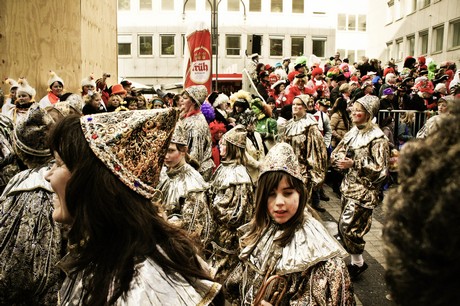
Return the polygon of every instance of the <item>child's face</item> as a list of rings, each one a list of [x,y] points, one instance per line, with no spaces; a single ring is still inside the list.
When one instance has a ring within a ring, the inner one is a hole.
[[[131,110],[137,110],[137,102],[135,101],[131,101],[128,106],[128,109]]]
[[[220,155],[223,158],[225,158],[227,154],[227,150],[226,141],[222,139],[221,139],[219,143]]]
[[[300,196],[299,192],[290,186],[286,177],[283,177],[279,183],[276,189],[271,191],[268,198],[267,208],[270,216],[275,222],[279,224],[283,224],[290,220],[296,213],[299,205]]]

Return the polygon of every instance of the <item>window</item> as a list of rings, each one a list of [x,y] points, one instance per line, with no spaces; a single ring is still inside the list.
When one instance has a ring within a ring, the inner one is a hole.
[[[182,50],[182,55],[186,54],[185,53],[186,41],[185,34],[181,34]]]
[[[362,59],[365,55],[365,50],[357,50],[357,58]]]
[[[386,44],[387,46],[386,52],[387,56],[387,60],[389,61],[393,59],[392,54],[393,45],[392,42],[390,42]]]
[[[283,39],[281,38],[270,38],[270,56],[283,56]]]
[[[295,57],[300,56],[302,56],[304,53],[304,38],[302,37],[292,37],[291,40],[291,56]]]
[[[441,51],[443,50],[444,30],[444,26],[440,26],[433,29],[433,35],[432,48],[432,52],[436,52]]]
[[[174,55],[175,53],[175,35],[160,35],[161,51],[161,55]]]
[[[358,31],[366,31],[366,23],[367,25],[366,15],[358,15]]]
[[[337,30],[346,30],[346,15],[344,14],[338,14]]]
[[[450,27],[450,40],[449,38],[450,43],[450,47],[453,48],[460,46],[460,20],[455,20],[457,21],[451,22]]]
[[[153,39],[152,35],[139,35],[139,55],[142,56],[144,55],[145,56],[153,55]]]
[[[131,55],[131,51],[132,37],[131,35],[119,35],[118,38],[118,55],[121,56],[129,56]]]
[[[419,7],[422,8],[426,7],[430,5],[430,0],[419,0]]]
[[[398,39],[396,42],[396,53],[395,57],[398,61],[403,59],[403,41],[402,39]]]
[[[313,38],[312,41],[312,54],[316,55],[318,57],[325,57],[325,48],[326,38]]]
[[[118,10],[130,10],[130,0],[119,0],[118,3]]]
[[[274,13],[282,13],[283,11],[283,1],[281,0],[271,0],[271,12]]]
[[[292,12],[295,13],[304,13],[304,0],[293,0],[292,3]]]
[[[348,54],[347,57],[350,63],[354,63],[355,61],[355,50],[348,50],[347,53]]]
[[[346,54],[347,54],[345,49],[337,49],[336,52],[340,53],[341,57],[341,58],[345,58],[347,57]]]
[[[428,52],[428,31],[424,31],[419,33],[419,39],[420,45],[419,43],[420,49],[420,54],[427,54]]]
[[[168,0],[162,0],[161,4],[162,10],[174,10],[174,1]]]
[[[196,9],[196,0],[188,0],[186,3],[185,10],[188,11],[195,11]]]
[[[395,0],[394,3],[394,10],[395,20],[400,20],[398,19],[402,18],[401,11],[401,5],[400,0]]]
[[[249,5],[249,11],[252,12],[261,12],[261,0],[250,0]]]
[[[239,11],[240,9],[240,0],[228,0],[227,5],[227,10],[230,11]]]
[[[140,10],[152,10],[152,0],[140,0],[139,2],[139,6]]]
[[[386,17],[386,22],[387,24],[393,22],[393,15],[394,5],[394,1],[387,2],[388,6]]]
[[[355,31],[356,29],[356,16],[354,15],[348,15],[348,22],[347,27],[348,31]]]
[[[239,35],[226,35],[226,44],[227,56],[239,56],[240,54],[241,36]]]
[[[408,5],[408,13],[412,13],[416,11],[417,7],[417,1],[419,0],[409,0],[407,1]]]
[[[414,56],[415,54],[415,36],[408,36],[406,40],[407,48],[407,52],[408,56]]]

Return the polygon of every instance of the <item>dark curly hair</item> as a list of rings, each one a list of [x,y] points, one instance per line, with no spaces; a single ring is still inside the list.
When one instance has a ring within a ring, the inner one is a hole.
[[[460,280],[458,276],[460,272],[460,228],[458,224],[460,217],[460,147],[460,108],[458,99],[450,114],[443,118],[438,129],[425,139],[407,143],[399,158],[399,174],[401,185],[388,195],[385,204],[387,222],[384,227],[383,236],[386,246],[385,251],[387,267],[386,280],[394,301],[399,305],[451,305],[460,299]]]

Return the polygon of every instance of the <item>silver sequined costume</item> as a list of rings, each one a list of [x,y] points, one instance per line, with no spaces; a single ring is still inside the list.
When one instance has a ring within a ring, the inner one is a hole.
[[[372,211],[379,203],[378,195],[381,184],[385,181],[388,172],[389,150],[388,142],[380,128],[376,126],[369,130],[365,131],[354,126],[343,138],[331,155],[331,161],[333,165],[338,160],[342,159],[347,155],[353,159],[354,163],[352,167],[345,171],[345,175],[341,185],[342,199],[342,212],[339,223],[339,230],[344,240],[345,247],[350,254],[360,254],[363,252],[365,243],[363,237],[370,229],[372,217]]]
[[[199,173],[190,164],[185,164],[177,168],[167,170],[163,167],[158,185],[158,189],[162,191],[162,199],[161,204],[165,211],[168,217],[168,221],[179,226],[191,234],[193,238],[198,238],[201,242],[203,247],[207,246],[215,229],[206,193],[210,185],[205,182]]]
[[[214,167],[214,163],[212,160],[212,139],[209,127],[203,114],[199,113],[194,115],[183,118],[182,122],[187,133],[188,138],[187,140],[189,149],[189,153],[191,157],[198,161],[200,167],[198,171],[206,181],[209,181],[212,174],[212,170]]]
[[[273,221],[258,240],[243,249],[240,255],[241,263],[230,276],[226,284],[229,291],[238,289],[240,298],[239,305],[252,305],[259,291],[270,277],[278,276],[284,279],[286,292],[278,305],[354,305],[353,289],[348,272],[343,259],[347,254],[343,248],[327,231],[321,223],[312,217],[310,213],[305,213],[305,219],[303,224],[297,228],[291,241],[286,246],[282,247],[274,241],[282,233],[283,229]],[[276,291],[281,292],[280,283],[275,281],[265,291],[264,300],[274,303],[270,299]]]

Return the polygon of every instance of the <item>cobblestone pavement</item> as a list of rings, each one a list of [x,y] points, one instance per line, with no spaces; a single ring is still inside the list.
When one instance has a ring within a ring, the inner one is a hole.
[[[357,305],[368,306],[391,306],[396,305],[387,298],[389,293],[385,285],[384,276],[385,261],[383,251],[382,231],[384,215],[382,209],[382,205],[379,205],[374,211],[372,225],[369,233],[364,238],[366,242],[365,251],[363,255],[365,261],[370,267],[355,281],[354,286],[355,294]],[[337,232],[337,223],[341,210],[341,206],[340,199],[334,194],[329,186],[324,185],[324,189],[330,198],[330,201],[321,201],[321,205],[327,210],[323,213],[319,213],[327,228],[331,231]],[[350,258],[348,257],[345,262],[349,263]]]

